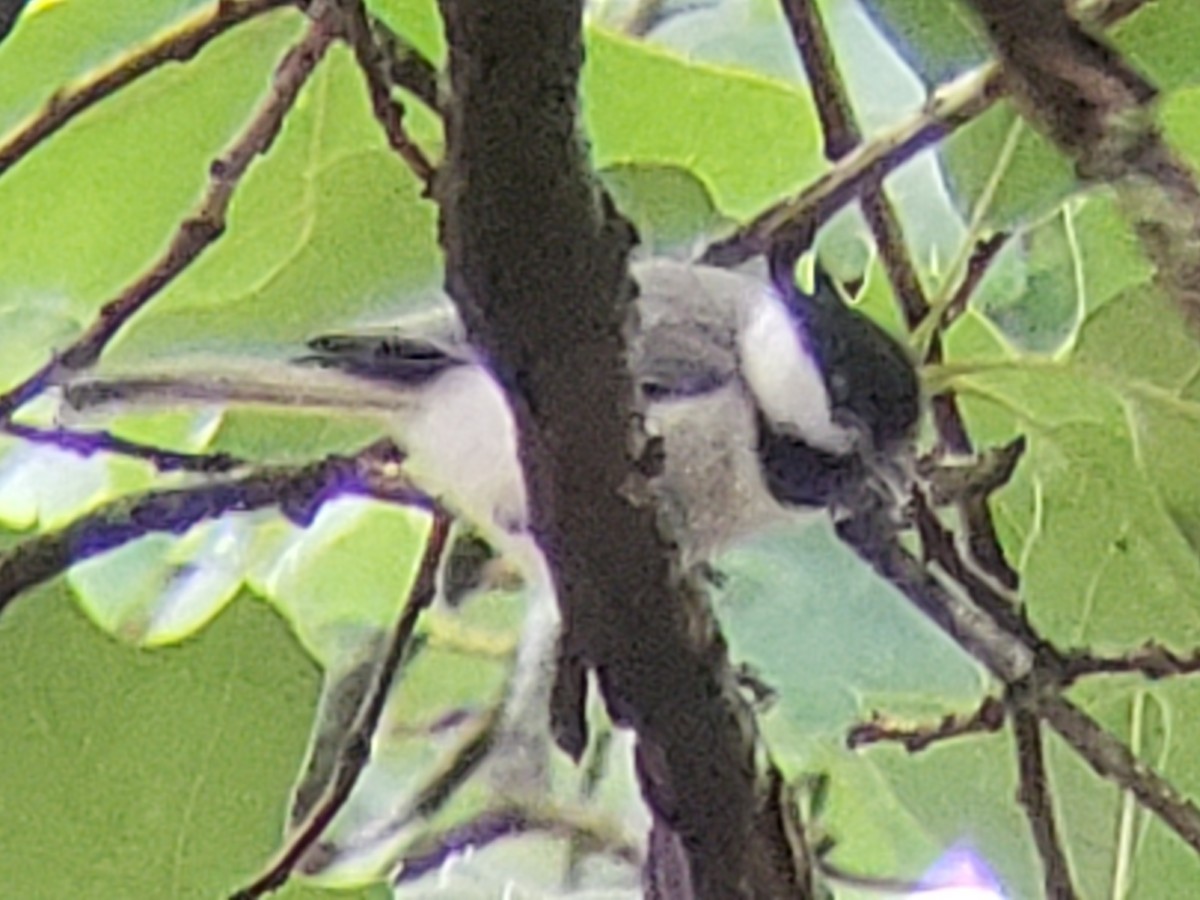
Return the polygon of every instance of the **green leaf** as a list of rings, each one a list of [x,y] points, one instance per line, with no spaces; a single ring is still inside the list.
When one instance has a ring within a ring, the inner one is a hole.
[[[114,4],[101,0],[70,0],[70,2],[30,3],[22,14],[17,27],[0,48],[0,131],[6,131],[21,118],[34,113],[60,86],[118,58],[131,47],[149,39],[162,29],[177,23],[193,10],[212,5],[204,0],[135,0]]]
[[[393,318],[426,304],[439,276],[433,204],[421,198],[421,187],[388,145],[371,112],[362,81],[348,50],[336,45],[317,70],[268,156],[254,165],[240,187],[224,237],[119,337],[106,357],[117,363],[173,355],[181,349],[268,355],[293,352],[315,334],[359,322]]]
[[[362,634],[389,628],[398,617],[416,574],[429,521],[425,514],[394,505],[349,496],[325,503],[310,527],[294,534],[289,544],[254,585],[275,602],[295,627],[301,641],[317,659],[327,666],[340,657],[347,636],[355,644]]]
[[[1165,134],[1171,143],[1193,167],[1200,163],[1200,88],[1189,88],[1176,91],[1162,101],[1160,112]]]
[[[1016,348],[1035,353],[1053,353],[1072,339],[1082,318],[1085,300],[1081,293],[1079,255],[1071,213],[1065,206],[1059,213],[1025,231],[1007,244],[989,272],[986,281],[972,299],[973,305],[991,320]]]
[[[1073,853],[1079,854],[1078,883],[1084,896],[1116,896],[1115,874],[1124,870],[1129,897],[1184,897],[1195,882],[1196,854],[1156,817],[1141,809],[1131,797],[1113,785],[1099,782],[1095,773],[1058,739],[1048,743],[1056,789],[1071,798],[1080,812],[1066,823]],[[1091,712],[1110,733],[1128,744],[1137,757],[1167,779],[1186,796],[1196,796],[1200,789],[1200,773],[1191,750],[1197,738],[1198,709],[1195,688],[1186,680],[1176,679],[1150,683],[1139,677],[1091,679],[1073,688],[1071,697]]]
[[[0,844],[0,876],[8,893],[25,897],[76,897],[84,885],[89,896],[207,898],[228,894],[266,863],[281,840],[284,805],[308,737],[318,685],[317,672],[276,614],[245,595],[196,640],[168,651],[145,652],[120,645],[100,632],[78,612],[59,583],[21,598],[0,620],[0,678],[6,686],[0,705],[0,731],[6,751],[0,756]]]
[[[1200,30],[1200,6],[1187,0],[1157,0],[1146,4],[1111,30],[1109,34],[1115,45],[1139,71],[1165,92],[1170,92],[1182,86],[1200,84],[1200,63],[1195,52],[1195,36]]]
[[[969,221],[977,220],[983,233],[1011,230],[1037,219],[1054,209],[1077,188],[1073,165],[1045,138],[1021,119],[1009,103],[1001,103],[960,129],[939,146],[949,188],[961,214]]]
[[[944,742],[918,754],[910,754],[895,745],[878,746],[853,754],[845,750],[829,751],[819,761],[831,771],[830,809],[824,824],[838,842],[831,860],[853,872],[917,880],[952,845],[964,843],[982,856],[999,877],[1009,897],[1039,897],[1040,873],[1026,824],[1012,799],[1016,788],[1010,736],[1004,733]],[[936,722],[939,715],[922,721]]]
[[[367,5],[371,12],[383,19],[390,27],[410,42],[428,58],[440,65],[444,63],[446,52],[444,31],[436,0],[370,0]]]
[[[735,659],[751,663],[759,675],[781,694],[772,714],[789,720],[797,733],[840,741],[847,727],[878,706],[927,710],[938,700],[961,704],[980,694],[985,681],[977,665],[863,564],[835,536],[824,516],[810,522],[776,531],[727,553],[719,562],[725,584],[718,607]],[[795,743],[778,745],[785,755],[802,752]]]
[[[283,13],[253,21],[209,47],[190,66],[161,68],[83,115],[0,179],[0,241],[6,249],[0,291],[45,298],[56,308],[84,321],[154,260],[181,219],[193,209],[207,178],[208,164],[241,128],[269,84],[269,73],[300,26],[298,15]],[[17,70],[43,65],[36,42],[19,33],[4,44],[5,62]],[[87,31],[75,30],[73,41],[87,40]],[[106,9],[109,4],[86,4]]]
[[[1154,636],[1188,644],[1200,639],[1200,569],[1196,525],[1200,511],[1200,486],[1187,449],[1200,441],[1200,410],[1189,392],[1199,354],[1173,308],[1148,286],[1127,291],[1089,316],[1080,330],[1075,352],[1054,361],[1026,357],[985,365],[952,378],[972,428],[992,422],[991,428],[1027,434],[1030,446],[1013,484],[995,499],[996,511],[1011,533],[1005,543],[1024,575],[1022,595],[1037,625],[1065,645],[1133,646]]]
[[[824,167],[814,107],[807,91],[746,73],[697,64],[643,44],[593,28],[587,43],[587,60],[582,87],[584,124],[590,139],[594,164],[599,168],[628,163],[668,165],[687,169],[711,189],[716,207],[736,219],[748,216],[784,195],[796,191]]]
[[[733,225],[717,209],[707,186],[690,171],[675,166],[628,163],[611,166],[597,173],[619,209],[638,230],[641,245],[649,254],[660,255],[689,250],[694,244]]]

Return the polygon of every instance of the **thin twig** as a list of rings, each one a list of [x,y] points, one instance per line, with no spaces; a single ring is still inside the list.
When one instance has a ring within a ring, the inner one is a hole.
[[[395,677],[407,653],[419,618],[436,597],[437,573],[452,521],[444,512],[435,511],[418,572],[403,610],[394,628],[370,691],[343,743],[328,787],[287,841],[274,862],[248,886],[232,895],[231,900],[252,900],[272,892],[282,886],[344,805],[370,759],[371,745],[390,694]]]
[[[403,105],[392,97],[388,77],[389,65],[374,38],[361,0],[348,0],[343,3],[342,24],[343,35],[354,51],[356,59],[365,78],[373,110],[383,129],[393,150],[400,156],[423,185],[427,197],[431,192],[436,170],[419,146],[414,143],[408,135],[403,122],[405,111]]]
[[[18,125],[0,140],[0,174],[4,173],[40,143],[57,132],[82,112],[166,63],[188,61],[213,40],[239,24],[277,8],[291,4],[295,0],[246,0],[237,3],[224,0],[191,15],[154,38],[138,51],[120,58],[106,68],[94,73],[75,85],[60,88],[39,112]]]
[[[899,217],[882,184],[867,188],[861,198],[863,212],[874,237],[883,267],[899,303],[907,325],[912,330],[928,311],[929,303],[908,249]]]
[[[324,11],[312,24],[306,36],[288,51],[275,71],[272,89],[260,110],[228,150],[211,164],[208,189],[198,210],[180,224],[165,254],[145,273],[114,299],[105,304],[90,327],[65,350],[53,357],[31,376],[0,397],[0,421],[7,421],[18,408],[42,391],[61,369],[78,370],[91,366],[125,323],[198,258],[225,230],[225,217],[234,192],[253,160],[269,150],[301,89],[328,48],[334,36],[330,13]]]
[[[1005,683],[1013,683],[1029,676],[1037,662],[1040,640],[1035,634],[1025,638],[1019,636],[1027,627],[1018,622],[1010,622],[1006,614],[1003,626],[977,605],[973,597],[949,588],[931,571],[929,566],[916,558],[903,547],[893,532],[866,516],[859,516],[837,524],[838,534],[854,551],[959,645]],[[998,605],[1003,614],[1002,600]]]
[[[339,493],[361,491],[420,506],[430,506],[432,501],[389,473],[404,457],[390,442],[380,442],[351,457],[333,456],[303,467],[285,466],[262,467],[240,476],[191,487],[153,491],[112,501],[57,531],[37,535],[0,554],[0,612],[20,593],[66,570],[69,566],[113,549],[156,531],[180,534],[201,521],[230,513],[277,507],[296,521],[309,521],[325,500]]]
[[[6,433],[30,443],[47,445],[86,458],[99,453],[109,453],[148,462],[161,472],[182,471],[206,474],[218,474],[228,472],[244,464],[242,460],[226,453],[191,453],[165,450],[155,446],[132,441],[101,432],[81,432],[59,427],[41,428],[10,421],[0,426]]]
[[[930,412],[938,439],[933,452],[939,456],[948,454],[965,456],[973,453],[973,443],[966,429],[955,393],[948,390],[934,395],[930,399]],[[931,348],[940,357],[940,340],[931,341]],[[1015,588],[1015,585],[1005,583],[1007,587]]]
[[[630,866],[637,866],[640,861],[640,853],[636,845],[607,823],[563,810],[544,810],[510,806],[502,809],[486,810],[468,821],[426,838],[410,850],[396,868],[393,883],[397,885],[409,883],[442,868],[450,858],[468,851],[485,847],[501,839],[528,833],[542,833],[569,840],[593,853],[605,853]]]
[[[888,174],[987,110],[1004,93],[999,66],[990,63],[964,75],[938,89],[920,112],[867,143],[861,144],[836,165],[794,197],[772,206],[731,236],[713,244],[704,252],[703,261],[714,265],[733,266],[763,252],[774,243],[778,235],[791,233],[811,223],[823,221],[858,196],[866,185],[878,183]]]
[[[1011,234],[1007,232],[999,232],[977,243],[967,261],[963,277],[945,308],[939,330],[943,330],[955,321],[966,309],[972,297],[995,259],[1011,238]]]
[[[993,620],[1027,648],[1040,654],[1058,670],[1062,665],[1062,657],[1035,632],[1024,617],[1016,597],[1005,594],[972,568],[960,555],[952,533],[942,524],[919,491],[914,491],[912,506],[913,521],[921,538],[922,549],[927,559],[937,563],[948,576],[966,589],[975,603]]]
[[[829,36],[819,11],[811,0],[781,0],[781,6],[803,66],[806,72],[823,133],[826,159],[837,161],[854,149],[861,141],[861,133],[856,122],[849,96],[837,66]]]
[[[916,753],[924,750],[936,743],[972,734],[998,732],[1004,725],[1007,714],[1003,701],[987,696],[976,710],[966,716],[947,715],[934,725],[911,727],[894,725],[878,715],[873,716],[871,721],[855,725],[846,736],[847,749],[856,750],[872,744],[884,742],[900,743],[909,753]]]
[[[1137,673],[1154,680],[1175,676],[1184,676],[1200,673],[1200,650],[1194,650],[1190,656],[1181,656],[1158,644],[1150,643],[1125,655],[1116,657],[1101,657],[1085,652],[1080,652],[1069,654],[1064,667],[1064,679],[1069,683],[1084,677],[1097,675]]]
[[[1002,548],[989,505],[991,490],[974,490],[962,495],[957,505],[970,559],[984,573],[995,579],[999,586],[1010,593],[1016,592],[1019,585],[1019,574],[1009,564]],[[972,445],[958,409],[955,396],[952,392],[944,392],[934,407],[935,423],[940,426],[939,441],[942,447],[952,446],[952,442],[969,450]],[[996,486],[993,491],[1009,481],[1024,448],[1024,437],[1019,437],[1008,447],[1020,447],[1019,451],[1011,457],[1011,466],[1003,474],[1003,483]]]
[[[1037,705],[1037,711],[1043,721],[1059,734],[1098,775],[1131,792],[1144,807],[1155,815],[1195,851],[1200,854],[1200,810],[1168,781],[1136,757],[1127,745],[1104,730],[1098,723],[1064,697],[1054,696],[1041,700]]]
[[[830,170],[794,197],[770,207],[734,234],[710,246],[703,255],[704,262],[726,266],[736,265],[767,250],[778,235],[792,233],[824,220],[858,195],[866,185],[880,182],[885,176],[990,108],[994,102],[1005,94],[1006,88],[999,64],[992,62],[971,71],[940,87],[931,94],[922,111],[854,150]],[[1140,7],[1146,0],[1136,3],[1112,0],[1091,11],[1097,23],[1107,27]]]
[[[936,507],[957,503],[974,496],[987,498],[1009,483],[1026,449],[1026,440],[1022,435],[1001,447],[989,449],[966,462],[949,462],[933,454],[918,460],[917,471],[931,504]]]
[[[993,577],[1004,591],[1015,592],[1019,584],[1018,574],[1008,563],[1001,546],[989,506],[990,495],[1010,482],[1027,444],[1022,435],[1005,446],[979,455],[974,466],[939,466],[925,476],[925,483],[935,505],[954,503],[958,510],[970,557],[982,572]],[[936,459],[952,448],[960,452],[970,452],[972,444],[958,411],[954,392],[946,391],[934,398],[933,411],[940,441],[931,459]],[[939,535],[925,534],[936,546],[946,547],[950,537],[932,522],[925,522],[928,528],[938,529]],[[917,511],[918,524],[927,513]],[[956,558],[958,551],[950,548]]]
[[[1055,900],[1075,900],[1078,894],[1072,882],[1070,870],[1058,831],[1045,762],[1040,723],[1037,715],[1029,710],[1018,707],[1012,711],[1013,727],[1019,775],[1018,802],[1024,811],[1042,863],[1046,897]]]
[[[458,737],[455,747],[442,758],[421,784],[411,791],[393,817],[381,823],[372,824],[339,842],[321,841],[310,848],[302,860],[302,870],[305,875],[319,874],[329,867],[349,848],[360,854],[393,842],[401,832],[420,820],[429,820],[442,808],[481,766],[493,749],[503,710],[503,703],[498,703],[464,724],[465,733]]]
[[[824,135],[826,157],[832,162],[839,161],[861,143],[862,135],[854,115],[849,94],[836,63],[830,38],[819,10],[813,0],[780,0],[808,77]],[[909,327],[913,328],[926,314],[928,303],[911,259],[896,210],[886,195],[880,178],[864,183],[860,197],[860,203],[880,254],[883,265]]]
[[[438,85],[439,74],[436,66],[405,38],[395,32],[379,17],[371,15],[369,19],[371,33],[383,58],[385,74],[394,86],[402,88],[410,92],[432,110],[439,111],[441,106]]]
[[[1065,663],[1059,653],[1039,638],[1029,646],[978,609],[973,599],[975,590],[987,587],[977,580],[972,586],[970,599],[948,589],[891,536],[872,523],[854,519],[838,524],[839,535],[855,551],[939,627],[1008,686],[1027,680],[1048,682],[1045,695],[1033,700],[1035,712],[1077,752],[1098,775],[1133,793],[1140,803],[1183,839],[1191,847],[1200,853],[1200,810],[1164,778],[1136,758],[1129,748],[1060,694]]]
[[[990,266],[1010,237],[1008,233],[999,233],[978,244],[968,260],[964,275],[948,305],[930,344],[926,362],[933,364],[942,362],[943,350],[940,335],[966,308]],[[931,410],[938,439],[936,453],[943,454],[970,455],[974,450],[961,415],[954,392],[948,390],[931,397]],[[980,541],[993,541],[996,545],[975,558],[990,572],[1009,588],[1017,587],[1016,575],[1004,559],[986,505],[986,496],[982,505],[982,517],[978,509],[970,508],[964,511],[964,520],[970,525],[977,525]]]

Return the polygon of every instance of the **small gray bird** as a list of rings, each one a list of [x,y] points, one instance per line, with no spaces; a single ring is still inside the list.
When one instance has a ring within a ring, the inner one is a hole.
[[[637,288],[639,331],[630,346],[630,365],[646,402],[646,431],[663,441],[664,468],[657,484],[667,524],[689,560],[701,560],[796,509],[853,504],[871,477],[895,475],[911,444],[920,409],[918,378],[905,350],[878,325],[842,301],[831,279],[818,268],[812,295],[801,292],[791,280],[665,259],[650,259],[630,266]],[[515,426],[503,390],[472,349],[448,301],[439,312],[378,329],[319,336],[292,362],[200,358],[174,361],[169,371],[84,372],[64,386],[68,402],[77,409],[193,403],[239,403],[351,411],[377,416],[406,452],[411,476],[477,529],[499,552],[526,556],[527,496],[517,457]]]
[[[652,482],[664,525],[687,565],[705,563],[732,543],[802,509],[849,506],[888,492],[877,488],[904,471],[920,411],[918,377],[904,349],[875,323],[842,302],[831,279],[818,269],[812,295],[801,292],[790,278],[653,258],[632,264],[639,328],[629,347],[629,364],[645,401],[645,431],[662,442],[662,470]],[[449,302],[438,315],[375,330],[322,336],[309,341],[308,353],[290,362],[206,359],[174,362],[170,371],[102,371],[77,374],[63,386],[66,399],[76,409],[203,403],[262,404],[372,414],[407,453],[406,468],[415,481],[473,527],[519,574],[529,594],[529,610],[512,682],[507,716],[516,754],[539,755],[560,618],[549,567],[528,526],[527,492],[518,458],[516,426],[503,389],[467,341]]]

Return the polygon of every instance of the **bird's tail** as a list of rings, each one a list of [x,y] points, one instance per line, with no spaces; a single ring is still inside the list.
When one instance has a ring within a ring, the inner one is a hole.
[[[414,386],[394,382],[366,380],[332,368],[309,368],[282,361],[253,362],[222,359],[174,365],[157,370],[145,369],[120,372],[87,371],[69,376],[59,385],[68,408],[80,413],[106,413],[204,405],[245,405],[281,408],[395,413],[416,402]]]

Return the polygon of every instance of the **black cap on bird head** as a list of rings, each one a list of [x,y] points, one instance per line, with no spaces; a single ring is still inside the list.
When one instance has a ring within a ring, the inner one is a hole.
[[[919,378],[907,349],[873,320],[844,302],[831,275],[817,262],[812,293],[804,293],[795,283],[795,255],[780,253],[770,256],[771,280],[797,331],[800,344],[812,358],[825,384],[832,420],[856,434],[852,450],[842,453],[814,447],[799,436],[778,428],[758,411],[759,454],[768,488],[779,501],[791,505],[818,506],[848,502],[870,473],[890,468],[889,459],[909,453],[921,410]]]

